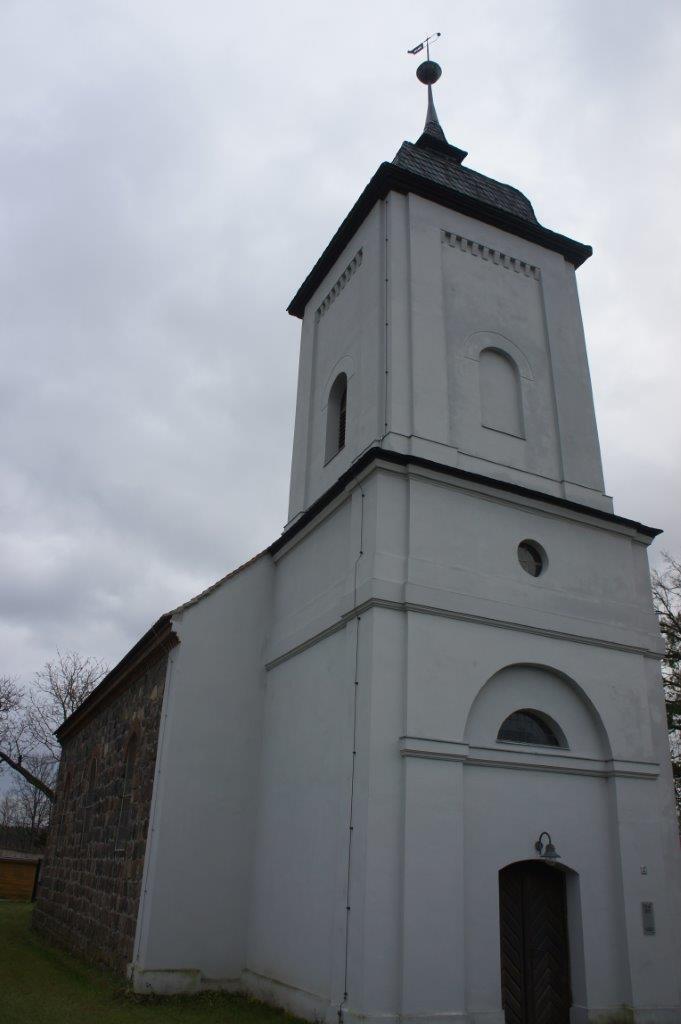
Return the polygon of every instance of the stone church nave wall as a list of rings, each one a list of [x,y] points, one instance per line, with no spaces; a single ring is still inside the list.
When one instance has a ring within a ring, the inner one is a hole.
[[[39,932],[85,957],[123,970],[132,958],[145,852],[167,662],[165,654],[135,677],[113,700],[87,720],[77,733],[64,741],[50,841],[41,876],[33,922]],[[134,764],[126,793],[126,756],[132,736],[136,745]],[[121,836],[121,811],[126,812],[126,836]]]

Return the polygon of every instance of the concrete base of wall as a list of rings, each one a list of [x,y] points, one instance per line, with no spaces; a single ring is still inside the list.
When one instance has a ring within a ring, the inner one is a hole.
[[[237,979],[210,979],[195,969],[159,970],[136,970],[131,964],[127,972],[134,993],[172,996],[194,994],[205,991],[243,992],[266,1003],[280,1007],[305,1020],[327,1024],[338,1024],[338,1006],[316,994],[247,970]],[[343,1024],[504,1024],[504,1011],[455,1011],[436,1014],[362,1014],[349,1007],[342,1007]],[[681,1010],[676,1008],[633,1008],[625,1005],[594,1009],[574,1004],[570,1012],[570,1024],[681,1024]]]
[[[635,1024],[681,1024],[681,1008],[647,1008],[633,1009],[631,1021]]]
[[[133,991],[138,994],[150,994],[171,996],[196,994],[205,991],[218,991],[235,992],[240,991],[244,988],[239,979],[213,979],[205,977],[199,969],[155,970],[141,970],[129,965],[127,974]]]
[[[658,1008],[635,1008],[625,1005],[620,1006],[592,1009],[582,1006],[572,1006],[570,1013],[570,1024],[681,1024],[681,1008],[662,1007]]]
[[[241,973],[241,989],[254,997],[267,1003],[282,1007],[291,1013],[309,1021],[323,1021],[327,1024],[338,1024],[338,1006],[330,1004],[328,1000],[316,994],[259,974],[246,969]],[[364,1021],[369,1020],[365,1016]]]
[[[242,990],[267,1003],[279,1006],[306,1020],[331,1024],[338,1024],[338,1005],[312,993],[247,970],[242,973]],[[476,1012],[456,1011],[433,1014],[368,1014],[353,1010],[352,1006],[343,1006],[342,1011],[343,1024],[505,1024],[504,1011],[482,1011]]]
[[[410,1015],[362,1015],[349,1012],[343,1015],[345,1020],[357,1024],[368,1021],[372,1024],[505,1024],[504,1015],[496,1012],[483,1012],[479,1014],[463,1012],[445,1012],[437,1014]]]
[[[188,969],[186,970],[149,970],[143,971],[133,970],[130,978],[134,992],[141,994],[155,994],[166,995],[189,994],[201,992],[201,971]]]
[[[472,1024],[505,1024],[505,1014],[501,1011],[480,1011],[469,1013],[466,1019]]]

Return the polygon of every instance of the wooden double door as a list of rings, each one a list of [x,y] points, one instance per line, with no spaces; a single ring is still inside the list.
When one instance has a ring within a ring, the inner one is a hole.
[[[501,964],[502,1000],[507,1024],[569,1024],[569,1012],[571,1003],[565,879],[564,872],[540,862],[529,861],[511,865],[501,871],[499,877],[500,900]]]

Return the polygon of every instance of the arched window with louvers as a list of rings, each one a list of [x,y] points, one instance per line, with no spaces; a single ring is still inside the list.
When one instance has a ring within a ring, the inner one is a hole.
[[[327,463],[345,447],[346,441],[348,388],[348,379],[345,373],[340,373],[335,379],[331,387],[327,404],[326,425],[325,463]]]

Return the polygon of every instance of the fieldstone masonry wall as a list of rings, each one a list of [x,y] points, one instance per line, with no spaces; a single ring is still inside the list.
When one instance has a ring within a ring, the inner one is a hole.
[[[39,932],[84,957],[123,971],[132,958],[150,809],[167,660],[167,653],[162,654],[64,740],[57,794],[50,839],[41,877],[33,922]]]

